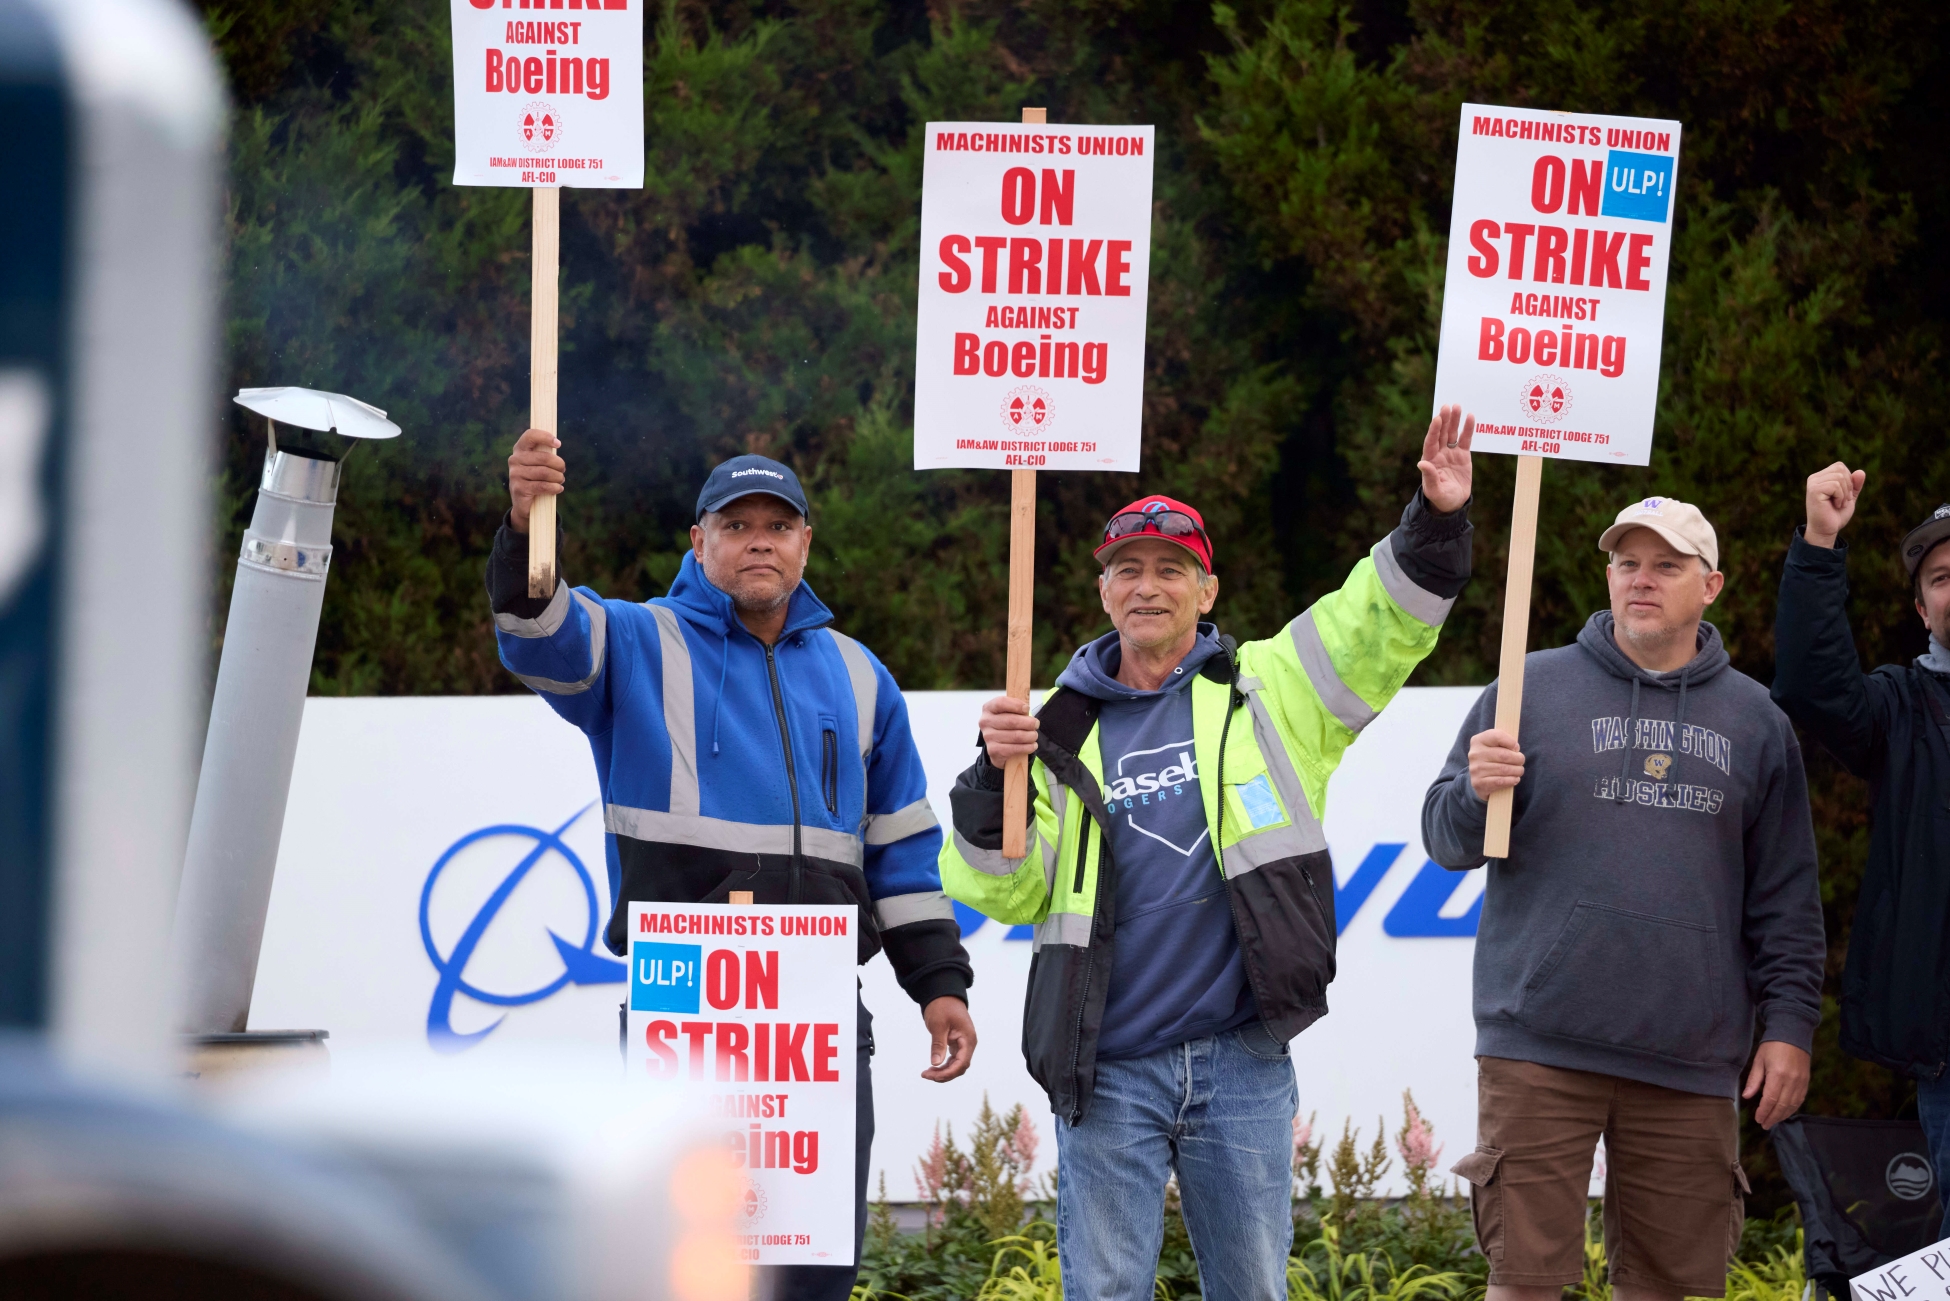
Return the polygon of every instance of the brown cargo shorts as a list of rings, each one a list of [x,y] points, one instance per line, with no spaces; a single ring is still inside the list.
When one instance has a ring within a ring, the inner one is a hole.
[[[1491,1267],[1491,1284],[1558,1287],[1581,1281],[1588,1191],[1598,1137],[1604,1136],[1606,1151],[1603,1211],[1604,1238],[1611,1282],[1695,1297],[1724,1297],[1727,1270],[1742,1230],[1747,1182],[1737,1160],[1737,1111],[1732,1099],[1684,1092],[1618,1077],[1501,1058],[1480,1057],[1478,1147],[1451,1169],[1469,1182],[1477,1240]]]

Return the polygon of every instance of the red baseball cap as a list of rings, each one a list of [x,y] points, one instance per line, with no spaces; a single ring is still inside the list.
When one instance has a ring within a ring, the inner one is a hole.
[[[1113,554],[1127,542],[1144,537],[1157,537],[1185,548],[1198,560],[1207,573],[1213,572],[1212,546],[1198,511],[1188,505],[1160,494],[1139,498],[1113,515],[1105,527],[1104,540],[1093,554],[1100,562],[1107,563]]]

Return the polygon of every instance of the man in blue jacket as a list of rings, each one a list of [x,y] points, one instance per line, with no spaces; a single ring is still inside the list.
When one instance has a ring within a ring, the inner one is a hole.
[[[487,578],[502,663],[591,740],[605,810],[612,913],[605,940],[620,955],[632,902],[724,902],[731,891],[750,891],[755,903],[854,904],[861,910],[859,962],[885,951],[903,988],[920,1006],[933,1043],[928,1080],[949,1081],[966,1071],[977,1041],[965,1000],[973,974],[936,867],[941,838],[900,692],[886,668],[866,648],[831,627],[832,615],[803,580],[812,532],[804,492],[790,468],[760,455],[737,456],[714,469],[699,495],[691,550],[667,596],[639,604],[560,584],[547,600],[527,596],[527,528],[534,501],[563,491],[566,467],[553,436],[530,428],[509,457],[512,510],[495,540]],[[766,1270],[765,1294],[776,1301],[846,1299],[858,1274],[854,1267],[798,1266]],[[870,1077],[871,1016],[859,1009],[855,1256],[864,1227],[868,1158],[873,1129]]]
[[[1840,1043],[1846,1052],[1916,1078],[1918,1106],[1941,1190],[1950,1179],[1950,917],[1950,504],[1941,505],[1902,540],[1901,559],[1911,580],[1913,605],[1928,635],[1927,652],[1908,665],[1886,665],[1864,674],[1848,621],[1847,547],[1837,537],[1850,522],[1867,475],[1838,461],[1807,479],[1805,528],[1789,544],[1777,607],[1774,700],[1852,772],[1871,783],[1873,804],[1869,844],[1841,986]],[[1950,1238],[1950,1196],[1940,1234]]]

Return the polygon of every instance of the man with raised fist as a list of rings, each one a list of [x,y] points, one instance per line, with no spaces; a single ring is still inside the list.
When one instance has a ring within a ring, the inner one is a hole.
[[[1777,608],[1775,702],[1873,789],[1871,838],[1841,987],[1841,1047],[1853,1055],[1916,1078],[1919,1110],[1941,1190],[1950,1178],[1950,907],[1950,544],[1950,504],[1941,505],[1907,534],[1899,548],[1916,613],[1928,635],[1927,650],[1908,665],[1886,665],[1864,674],[1848,622],[1847,548],[1838,537],[1851,520],[1867,475],[1838,461],[1808,477],[1805,524],[1789,546]],[[1949,1209],[1940,1236],[1950,1237]]]

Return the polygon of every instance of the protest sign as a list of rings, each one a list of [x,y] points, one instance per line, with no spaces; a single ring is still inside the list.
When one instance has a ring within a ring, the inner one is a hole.
[[[930,122],[925,129],[915,400],[915,468],[1010,468],[1012,484],[1006,695],[1027,701],[1030,682],[1036,470],[1139,470],[1155,128],[1147,126],[1050,126],[1044,108],[1024,108],[1021,127],[981,122]],[[1006,763],[1003,854],[1020,858],[1024,851],[1028,777],[1026,757]]]
[[[847,906],[638,903],[630,908],[629,999],[626,1023],[627,1067],[633,1078],[679,1082],[709,1095],[711,1112],[724,1121],[724,1138],[745,1178],[742,1258],[755,1265],[854,1264],[858,908]]]
[[[643,185],[644,147],[642,92],[642,0],[567,0],[568,8],[531,7],[526,0],[450,0],[455,92],[455,185],[639,188]]]
[[[1477,416],[1474,450],[1640,466],[1650,461],[1681,125],[1672,121],[1463,105],[1436,385],[1437,405],[1455,403]]]
[[[1624,465],[1649,464],[1658,385],[1665,293],[1674,219],[1680,122],[1463,104],[1435,392],[1436,407],[1455,403],[1476,417],[1472,450],[1519,455],[1499,673],[1496,728],[1518,735],[1542,459],[1577,459]],[[1489,797],[1485,856],[1506,857],[1513,793],[1505,789]]]
[[[940,122],[926,124],[916,358],[915,466],[1137,471],[1139,467],[1154,140],[1152,127],[1100,127]]]
[[[1950,1239],[1946,1239],[1849,1280],[1852,1301],[1950,1301]]]
[[[642,0],[565,0],[553,0],[551,9],[531,0],[449,0],[455,83],[455,184],[533,188],[531,315],[531,427],[557,434],[559,188],[642,188],[644,161],[642,90]],[[545,495],[531,508],[529,595],[552,596],[555,585],[556,498]]]

